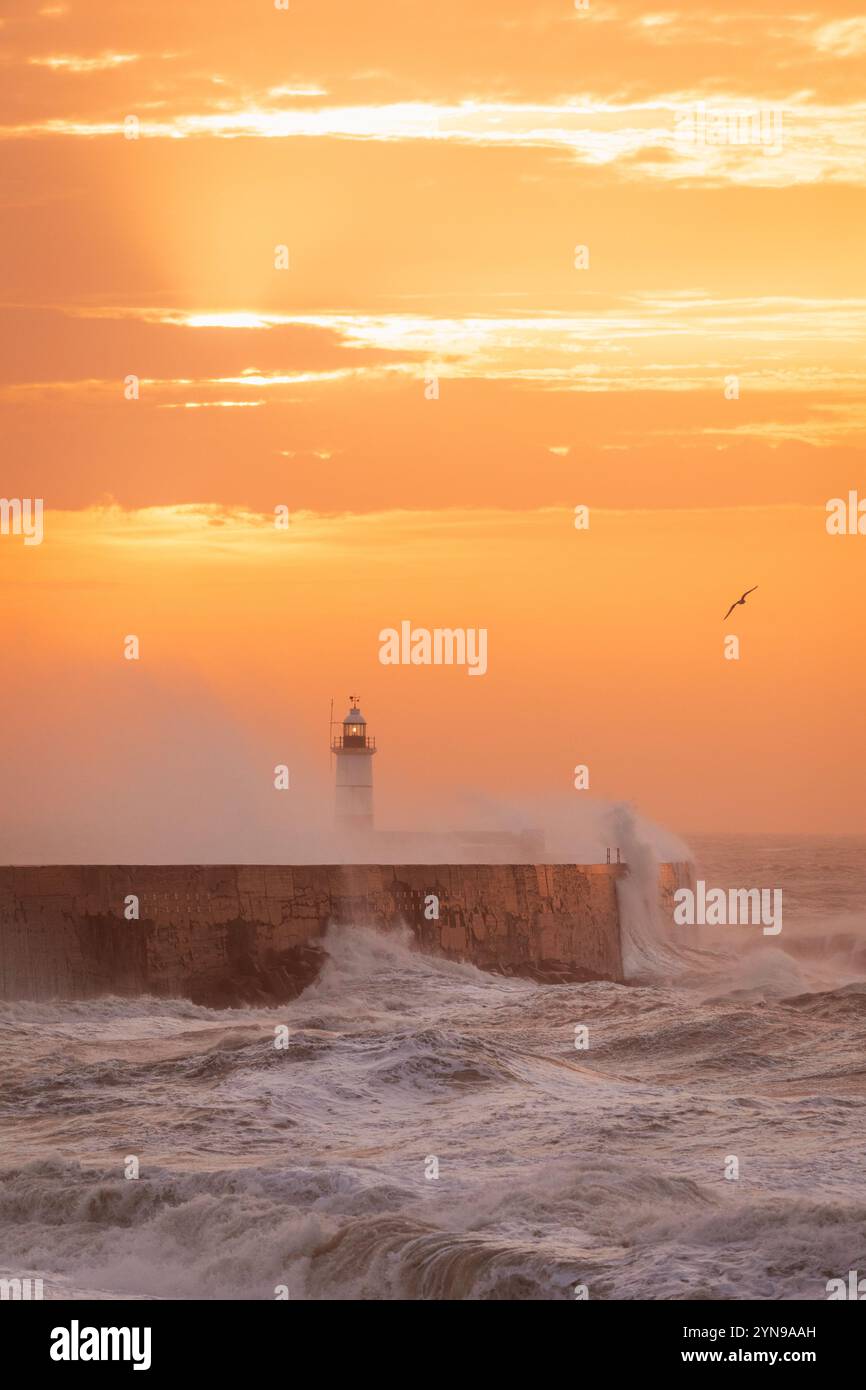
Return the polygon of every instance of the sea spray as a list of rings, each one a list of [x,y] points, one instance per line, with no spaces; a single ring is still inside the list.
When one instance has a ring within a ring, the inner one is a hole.
[[[659,863],[656,853],[645,837],[637,816],[632,807],[624,804],[614,807],[611,813],[611,834],[621,852],[628,871],[616,881],[624,971],[626,980],[662,979],[673,982],[690,964],[688,953],[674,938],[671,926],[662,910],[659,887]]]

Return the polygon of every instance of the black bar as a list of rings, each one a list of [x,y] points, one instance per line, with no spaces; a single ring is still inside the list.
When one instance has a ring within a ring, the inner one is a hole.
[[[663,1302],[563,1301],[502,1306],[465,1302],[443,1307],[425,1303],[362,1302],[294,1302],[290,1300],[213,1302],[143,1300],[11,1302],[0,1303],[0,1321],[7,1357],[15,1356],[17,1374],[35,1371],[61,1375],[130,1374],[139,1379],[187,1373],[220,1375],[281,1373],[286,1378],[324,1376],[330,1381],[342,1355],[361,1375],[390,1367],[406,1380],[418,1373],[405,1353],[407,1337],[427,1376],[437,1366],[452,1374],[471,1365],[487,1373],[500,1366],[513,1376],[518,1359],[552,1375],[554,1352],[566,1356],[571,1378],[584,1381],[594,1365],[614,1376],[620,1373],[652,1376],[676,1370],[701,1374],[708,1367],[737,1374],[753,1368],[765,1373],[796,1366],[823,1378],[859,1364],[866,1322],[858,1307],[843,1307],[837,1301],[755,1302]],[[93,1348],[110,1356],[115,1349],[129,1354],[127,1360],[84,1360]],[[127,1329],[128,1336],[97,1338],[87,1329]],[[52,1348],[58,1353],[79,1352],[79,1360],[52,1359]]]

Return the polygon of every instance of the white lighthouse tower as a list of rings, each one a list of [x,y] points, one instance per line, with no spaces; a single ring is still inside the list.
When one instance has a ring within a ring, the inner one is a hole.
[[[351,707],[339,727],[341,731],[336,735],[332,732],[331,750],[336,758],[336,821],[338,828],[359,832],[373,831],[373,801],[372,756],[376,753],[375,738],[368,737],[366,721],[358,706],[358,697],[350,696]]]

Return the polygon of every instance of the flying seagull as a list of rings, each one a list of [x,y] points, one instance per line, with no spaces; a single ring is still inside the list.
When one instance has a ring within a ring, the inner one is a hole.
[[[725,621],[736,606],[745,604],[746,597],[759,586],[754,586],[748,590],[737,600],[731,605],[724,618],[723,621]]]

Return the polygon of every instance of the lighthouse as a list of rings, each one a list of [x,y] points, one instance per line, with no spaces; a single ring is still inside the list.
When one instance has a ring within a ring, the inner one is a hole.
[[[331,750],[336,758],[336,821],[338,828],[369,833],[373,828],[373,803],[372,758],[376,751],[375,739],[368,736],[366,721],[358,705],[358,697],[350,695],[350,707],[336,735],[332,732]]]

